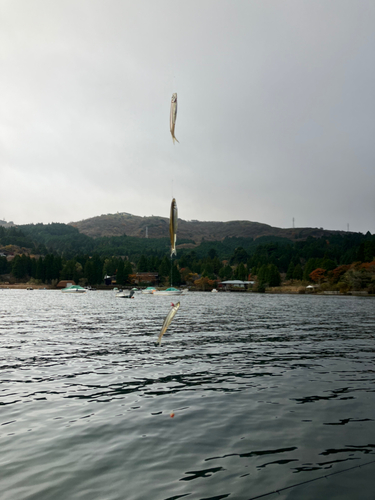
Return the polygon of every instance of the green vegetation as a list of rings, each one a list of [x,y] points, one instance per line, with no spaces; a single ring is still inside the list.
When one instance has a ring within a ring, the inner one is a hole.
[[[104,275],[116,276],[118,285],[130,284],[136,272],[157,272],[161,282],[167,284],[171,276],[174,284],[194,284],[198,279],[204,288],[218,280],[238,279],[243,280],[253,280],[257,277],[257,289],[262,292],[268,287],[279,287],[282,281],[296,282],[316,282],[322,287],[338,290],[375,290],[375,237],[369,233],[365,235],[358,233],[334,234],[317,238],[310,236],[305,240],[296,241],[278,237],[242,238],[226,238],[222,241],[204,241],[193,249],[180,248],[172,266],[169,256],[169,238],[151,239],[122,236],[102,237],[94,239],[81,233],[72,226],[54,223],[29,225],[9,228],[0,227],[0,251],[7,255],[15,255],[12,260],[0,255],[0,275],[8,275],[11,279],[22,281],[33,279],[43,283],[54,283],[61,279],[73,279],[76,283],[94,285],[103,283]],[[194,243],[187,240],[178,243]]]

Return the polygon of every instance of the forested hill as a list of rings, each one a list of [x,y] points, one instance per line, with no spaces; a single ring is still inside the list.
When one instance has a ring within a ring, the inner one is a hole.
[[[203,221],[194,220],[190,221],[178,219],[178,241],[189,240],[199,243],[203,241],[221,241],[227,238],[250,238],[255,239],[266,236],[270,236],[295,240],[303,240],[310,236],[318,238],[335,234],[346,234],[342,231],[325,230],[321,228],[297,228],[283,229],[256,222],[246,221],[231,221],[227,222]],[[169,219],[156,216],[142,217],[125,213],[118,213],[99,216],[77,222],[71,222],[70,225],[77,228],[81,233],[94,238],[106,236],[121,236],[125,234],[133,237],[146,238],[146,231],[149,238],[164,238],[169,236]]]

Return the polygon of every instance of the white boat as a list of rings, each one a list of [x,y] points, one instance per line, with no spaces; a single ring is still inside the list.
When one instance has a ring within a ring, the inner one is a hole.
[[[61,290],[62,292],[67,293],[76,293],[74,294],[81,293],[85,293],[86,291],[86,289],[78,285],[72,285]]]
[[[157,289],[154,287],[148,287],[140,292],[143,294],[151,294]]]
[[[211,290],[212,293],[217,293],[218,291],[218,290],[214,288],[214,289]]]
[[[170,287],[164,290],[155,290],[152,292],[154,296],[155,295],[164,295],[168,296],[173,295],[180,295],[183,293],[182,290],[177,289],[173,287]]]
[[[130,292],[124,291],[120,290],[122,291],[117,292],[115,296],[117,298],[133,298],[133,296],[135,292],[134,290],[130,290]]]

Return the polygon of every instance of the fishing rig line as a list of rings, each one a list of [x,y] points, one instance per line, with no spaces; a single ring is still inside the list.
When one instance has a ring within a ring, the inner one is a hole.
[[[171,264],[171,271],[170,286],[173,287],[172,280],[173,282],[173,259],[172,254],[170,258]]]
[[[263,494],[253,497],[252,497],[247,500],[254,500],[267,497],[268,496],[276,494],[280,494],[282,492],[292,488],[310,483],[316,481],[323,479],[326,479],[331,476],[346,472],[369,465],[375,463],[375,460],[364,464],[360,464],[352,467],[328,474],[312,479],[308,480],[298,483],[282,488]]]

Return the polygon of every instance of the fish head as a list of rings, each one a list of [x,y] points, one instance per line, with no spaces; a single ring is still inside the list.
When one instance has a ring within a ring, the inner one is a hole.
[[[171,101],[172,103],[177,102],[177,93],[173,93],[172,96]]]

